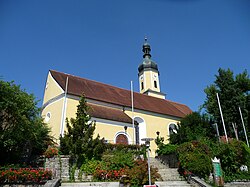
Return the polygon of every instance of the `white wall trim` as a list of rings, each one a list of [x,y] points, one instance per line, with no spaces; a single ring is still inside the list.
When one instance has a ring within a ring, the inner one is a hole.
[[[130,135],[126,132],[122,131],[118,131],[115,135],[114,137],[114,141],[113,139],[114,143],[116,143],[116,139],[118,135],[122,135],[121,134],[126,136],[128,139],[128,144],[132,144],[132,141]]]
[[[62,126],[61,124],[59,135],[63,135],[62,136],[64,135],[65,121],[67,117],[66,118],[67,106],[67,101],[68,101],[67,97],[68,96],[64,97],[65,101],[65,105],[66,106],[62,107],[62,113],[61,122]]]
[[[150,72],[150,76],[151,82],[150,80],[151,84],[151,88],[148,88],[152,90],[156,90],[156,88],[154,86],[153,74],[151,70]]]
[[[170,115],[166,115],[152,112],[138,109],[134,109],[135,114],[136,113],[140,113],[153,116],[159,117],[166,118],[178,121],[182,118],[172,116]],[[124,107],[125,112],[127,111],[131,111],[133,110],[129,107]],[[126,114],[128,115],[127,112]]]
[[[140,116],[136,115],[138,116],[134,116],[134,120],[136,120],[136,118],[140,118],[142,121],[143,122],[139,122],[139,144],[143,144],[142,143],[141,139],[144,138],[148,137],[147,136],[147,124],[145,120]],[[136,136],[135,139],[136,141]]]
[[[145,72],[146,71],[143,71],[144,83],[144,89],[142,90],[147,90],[147,78]]]
[[[64,98],[64,94],[63,93],[61,94],[56,96],[47,101],[45,104],[43,104],[41,111],[42,113],[44,109],[50,105],[55,103],[56,102],[57,102]]]

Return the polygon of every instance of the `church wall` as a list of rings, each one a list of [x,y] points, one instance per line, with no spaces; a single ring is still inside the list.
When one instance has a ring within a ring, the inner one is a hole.
[[[168,143],[169,131],[168,129],[170,124],[172,123],[177,124],[179,120],[177,118],[165,117],[161,115],[153,114],[151,114],[147,112],[143,112],[137,111],[135,110],[133,116],[132,113],[129,109],[124,112],[132,118],[132,116],[137,117],[139,117],[143,119],[146,125],[146,134],[147,138],[154,138],[154,140],[157,136],[156,132],[159,131],[160,133],[159,137],[164,137],[164,143]],[[157,148],[157,146],[153,140],[150,144],[151,151],[151,155],[154,156],[155,156],[155,152]]]
[[[71,98],[67,97],[67,105],[66,116],[70,121],[70,118],[76,118],[77,107],[79,104],[79,100],[78,100]],[[66,126],[64,128],[66,131]]]
[[[124,126],[127,126],[132,125],[130,124],[122,123],[108,120],[96,119],[90,119],[96,121],[96,127],[94,137],[95,137],[99,134],[101,139],[102,138],[104,137],[109,143],[114,143],[115,137],[118,133],[125,133]],[[65,115],[70,121],[70,118],[76,118],[77,106],[79,104],[79,100],[73,97],[73,98],[69,96],[68,98],[67,96],[66,109],[66,115]],[[128,127],[127,132],[127,136],[130,137],[131,137],[132,133],[132,128],[130,128]],[[64,131],[67,131],[66,124],[65,122],[64,125]],[[60,128],[61,127],[57,128],[60,129]],[[59,127],[61,124],[60,122],[60,124]]]
[[[44,122],[48,124],[48,125],[51,129],[51,134],[54,138],[59,139],[60,133],[61,122],[62,114],[63,102],[63,98],[60,99],[50,104],[43,109],[42,113],[42,117],[46,119],[45,120]],[[49,112],[50,114],[50,118],[47,122],[46,118],[47,120],[46,116]]]
[[[101,139],[102,138],[104,137],[107,142],[110,143],[115,143],[115,139],[118,134],[123,134],[127,136],[129,143],[133,143],[132,142],[133,129],[128,127],[125,133],[124,126],[117,123],[117,125],[112,125],[109,123],[97,121],[96,123],[95,138],[99,133]],[[114,121],[113,123],[115,123]]]
[[[171,123],[177,124],[179,120],[176,118],[168,116],[153,113],[144,111],[135,110],[133,116],[130,108],[125,109],[125,113],[132,118],[132,116],[141,118],[145,123],[145,137],[154,138],[154,140],[157,136],[156,132],[159,131],[160,133],[160,137],[164,137],[164,143],[168,143],[169,130],[168,129]],[[129,124],[107,120],[99,119],[91,119],[96,121],[96,128],[94,138],[99,134],[101,139],[103,136],[108,143],[115,143],[115,138],[119,133],[124,134],[128,137],[129,143],[135,142],[135,138],[134,131],[131,124]],[[63,110],[64,98],[62,98],[45,107],[41,115],[45,118],[47,113],[50,112],[51,114],[51,119],[47,122],[52,129],[52,134],[55,138],[59,138],[60,134],[60,130],[62,121],[62,114]],[[66,111],[65,120],[67,116],[68,119],[76,117],[77,105],[79,104],[79,100],[76,99],[69,96],[66,101]],[[157,147],[154,141],[151,141],[151,156],[155,156],[155,152]],[[64,131],[67,131],[66,124],[64,121]],[[124,125],[128,127],[125,133]]]
[[[65,92],[62,89],[54,79],[51,75],[49,71],[47,78],[45,89],[43,101],[43,105],[44,104],[49,100]]]

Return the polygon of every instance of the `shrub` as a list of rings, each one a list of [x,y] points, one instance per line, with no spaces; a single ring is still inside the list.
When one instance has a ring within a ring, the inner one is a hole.
[[[93,177],[98,180],[111,181],[116,181],[120,179],[124,174],[126,169],[122,168],[118,170],[107,170],[98,168],[95,172],[94,171]]]
[[[131,184],[131,186],[142,186],[149,183],[148,178],[148,165],[146,160],[136,160],[134,164],[134,167],[130,169],[128,167],[125,171],[125,173],[129,181],[125,181]],[[151,176],[151,180],[152,184],[154,184],[156,180],[161,178],[160,174],[158,173],[158,169],[151,166],[150,168],[151,172],[150,171]]]
[[[159,149],[158,148],[156,152],[157,152],[159,156],[162,155],[167,155],[171,154],[176,153],[176,151],[178,147],[178,145],[169,144],[166,144],[162,145]]]
[[[207,178],[212,170],[212,165],[211,161],[212,155],[210,148],[203,143],[196,141],[192,141],[194,142],[190,142],[184,143],[178,147],[177,151],[179,160],[180,162],[180,169],[181,173],[186,171],[191,172],[201,177],[206,178]]]
[[[87,175],[93,174],[96,170],[99,165],[100,165],[101,161],[96,160],[92,159],[92,160],[85,161],[87,162],[83,164],[82,165],[80,169],[80,173],[85,173]]]
[[[105,169],[114,170],[118,170],[122,168],[129,167],[129,168],[133,167],[134,163],[134,156],[132,152],[118,151],[113,151],[112,153],[108,152],[105,153],[102,158],[102,165]]]
[[[57,147],[51,146],[49,146],[45,152],[44,154],[46,158],[51,158],[57,155],[58,155],[59,151]]]
[[[250,177],[245,177],[250,174],[250,172],[241,172],[239,168],[243,165],[247,165],[249,169],[250,167],[250,150],[246,145],[246,144],[240,141],[232,140],[234,141],[232,141],[228,143],[221,143],[220,146],[216,148],[218,153],[214,155],[218,158],[220,158],[222,169],[224,173],[224,175],[225,181],[229,181],[246,179],[250,180]]]
[[[146,155],[146,147],[143,143],[143,145],[138,145],[128,144],[129,145],[122,144],[113,144],[107,143],[109,144],[105,144],[106,153],[107,152],[111,152],[111,153],[115,151],[122,151],[126,153],[131,152],[129,153],[133,153],[133,155],[137,156],[142,155]]]

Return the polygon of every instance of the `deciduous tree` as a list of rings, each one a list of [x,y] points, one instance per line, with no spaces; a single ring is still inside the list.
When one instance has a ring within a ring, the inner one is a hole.
[[[27,162],[32,156],[42,154],[46,149],[49,143],[51,143],[51,138],[49,135],[49,129],[40,116],[40,112],[37,106],[37,102],[33,94],[28,94],[17,85],[12,82],[6,82],[0,79],[0,153],[0,164],[9,163]]]
[[[229,69],[227,70],[219,69],[215,79],[214,83],[209,86],[205,89],[206,99],[203,106],[208,114],[210,114],[214,121],[217,122],[221,132],[223,132],[222,120],[219,109],[217,100],[216,93],[218,93],[225,123],[226,128],[229,135],[234,137],[234,132],[232,126],[232,122],[237,124],[239,135],[243,141],[244,134],[242,130],[242,124],[239,111],[240,106],[244,120],[246,125],[248,120],[249,105],[249,101],[250,81],[249,76],[246,70],[244,72],[234,76],[233,72]],[[250,130],[249,126],[247,130]]]
[[[174,133],[170,135],[170,143],[173,144],[181,144],[185,142],[194,141],[192,140],[210,139],[214,139],[216,134],[216,132],[214,128],[213,128],[209,118],[205,115],[204,114],[202,115],[197,112],[193,112],[193,113],[188,115],[182,119],[178,125],[178,128],[176,129],[177,133]]]

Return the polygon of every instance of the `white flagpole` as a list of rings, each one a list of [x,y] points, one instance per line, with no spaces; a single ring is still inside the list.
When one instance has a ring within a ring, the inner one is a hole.
[[[134,103],[133,99],[134,101],[133,96],[133,81],[131,81],[131,100],[132,114],[132,123],[133,131],[132,144],[136,142],[134,140],[135,138],[135,134],[134,119]]]
[[[228,143],[228,139],[226,130],[223,116],[221,107],[218,93],[216,93],[217,98],[220,112],[222,120],[224,131],[226,138],[227,143]]]
[[[247,145],[249,148],[249,144],[247,136],[245,127],[244,122],[242,115],[241,109],[239,106],[239,110],[241,118],[244,131],[246,139]]]
[[[66,99],[67,95],[68,83],[68,76],[67,76],[65,89],[64,100],[63,107],[62,116],[61,123],[60,134],[63,138],[64,134],[64,126],[65,121],[64,117],[65,119],[66,105]]]
[[[220,142],[220,137],[217,123],[215,123],[216,130],[219,142],[220,144],[221,140]]]
[[[232,123],[232,124],[235,134],[237,140],[238,142],[238,136],[236,128],[236,123]]]

